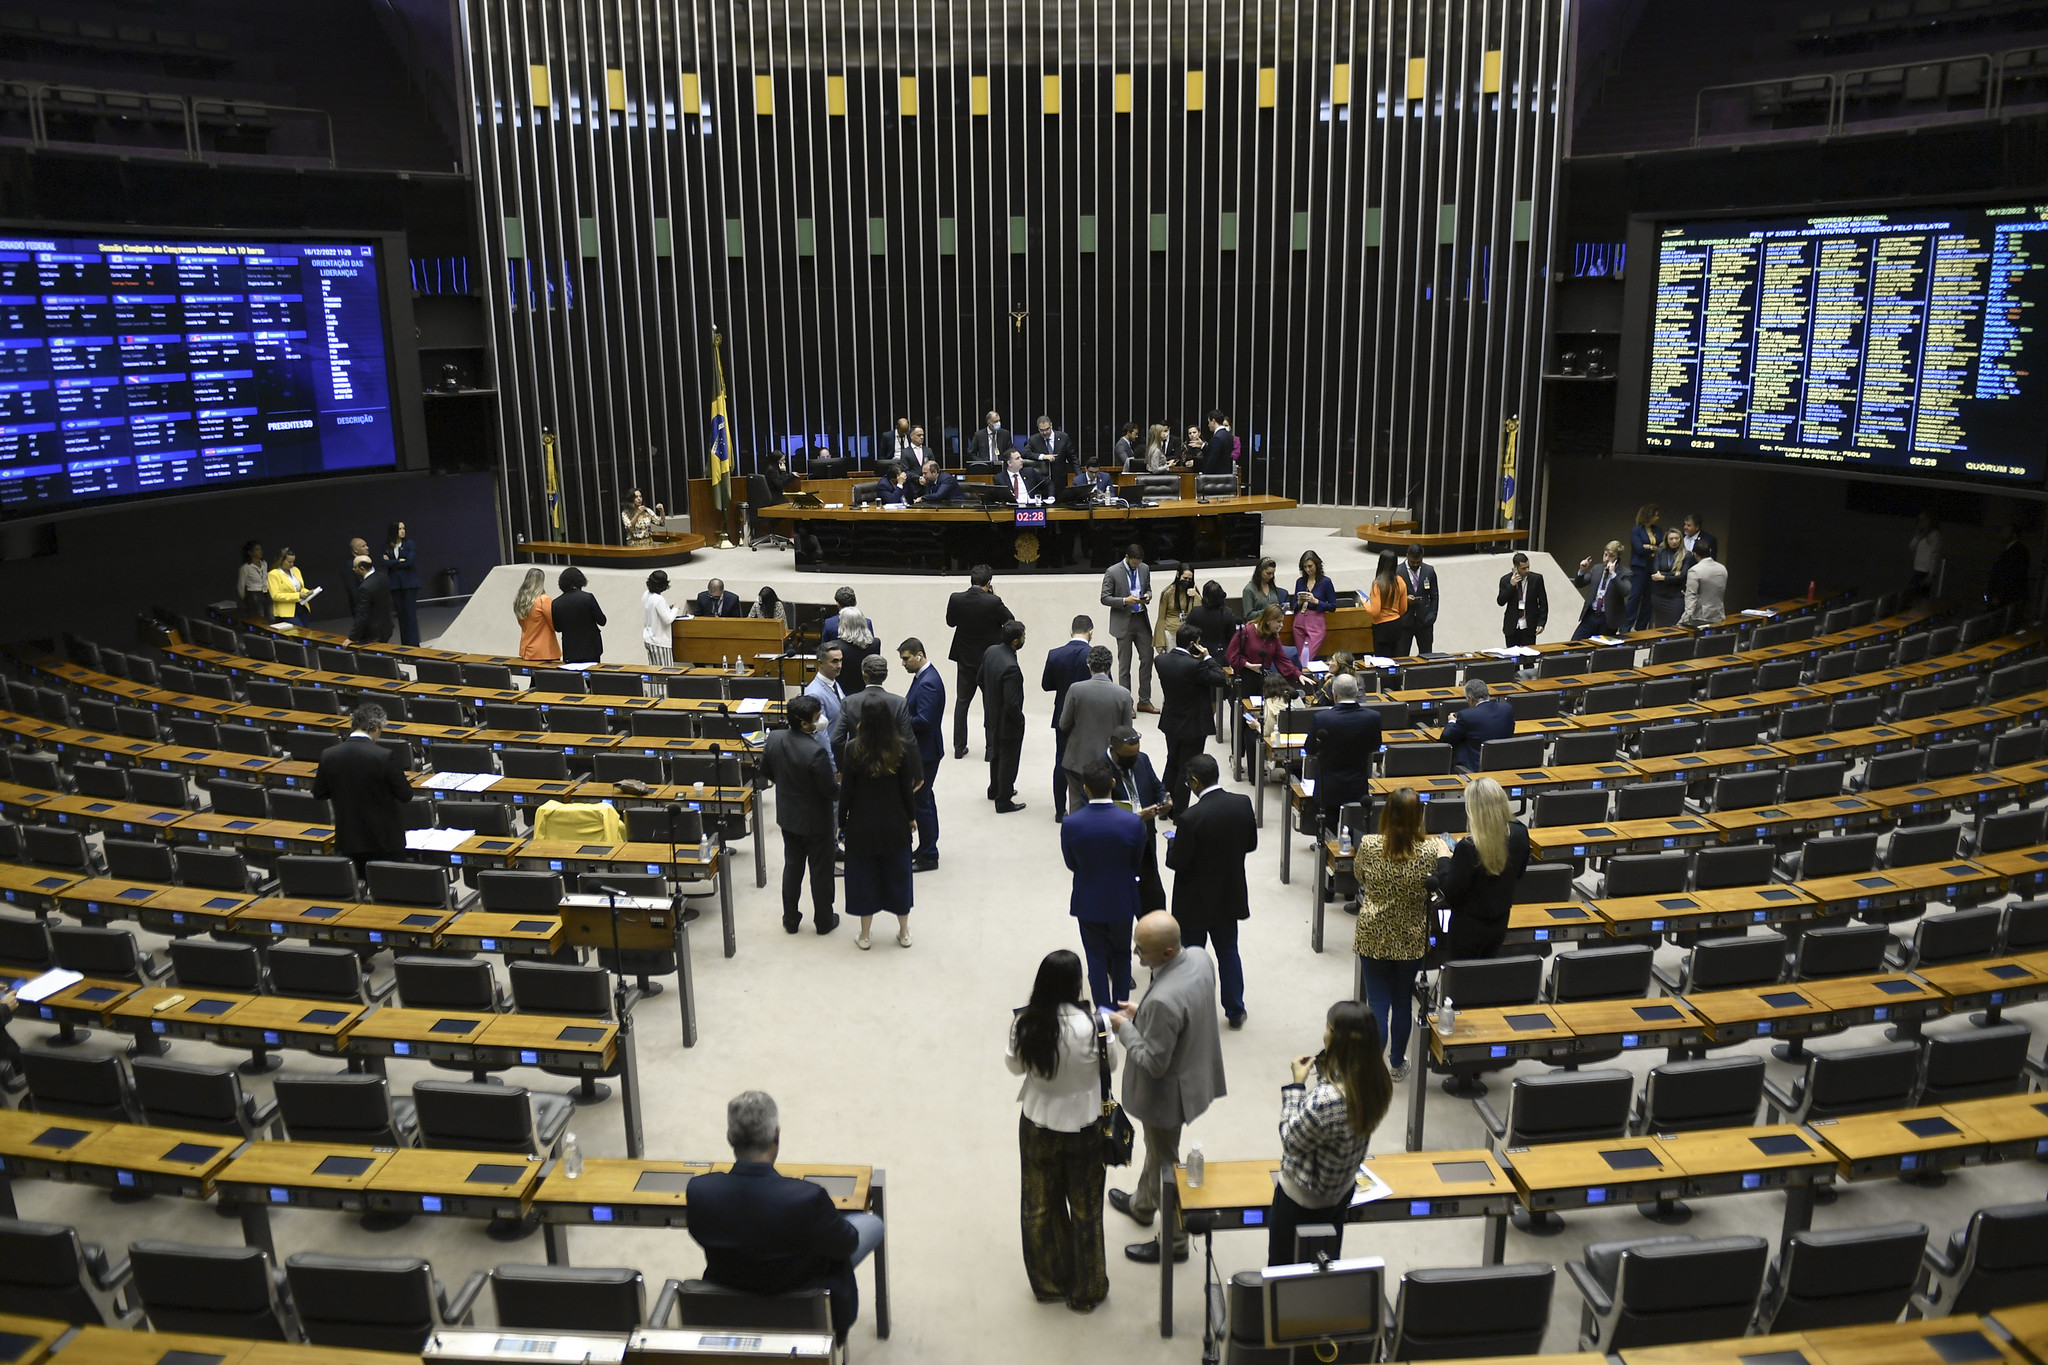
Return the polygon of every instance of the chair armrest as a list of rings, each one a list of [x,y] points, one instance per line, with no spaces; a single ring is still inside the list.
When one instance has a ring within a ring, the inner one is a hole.
[[[1679,995],[1683,983],[1679,976],[1669,972],[1663,966],[1653,965],[1652,970],[1652,976],[1668,995],[1675,996]]]
[[[275,1099],[264,1100],[254,1095],[247,1095],[244,1099],[244,1114],[251,1127],[258,1130],[273,1126],[278,1120],[279,1105]]]
[[[2027,1071],[2038,1078],[2048,1078],[2048,1056],[2038,1060],[2029,1054],[2024,1060],[2024,1066]]]
[[[488,1271],[478,1270],[470,1273],[452,1300],[448,1299],[444,1286],[436,1286],[442,1321],[449,1326],[466,1326],[472,1323],[474,1303],[488,1282]]]
[[[1907,945],[1903,941],[1896,940],[1884,950],[1883,959],[1886,966],[1892,970],[1906,970],[1910,957]]]
[[[362,972],[362,980],[363,992],[372,1005],[382,1004],[394,995],[397,984],[395,972],[382,979],[381,983],[366,967]]]
[[[93,1277],[96,1287],[104,1291],[115,1290],[128,1282],[132,1274],[131,1261],[125,1257],[119,1261],[109,1265],[102,1271],[93,1273]]]
[[[1507,1124],[1487,1102],[1484,1096],[1473,1097],[1472,1103],[1480,1118],[1496,1139],[1506,1138]]]
[[[677,1305],[684,1284],[680,1279],[672,1278],[665,1282],[648,1319],[648,1326],[659,1329],[668,1327]]]
[[[1949,1257],[1945,1247],[1930,1239],[1923,1251],[1924,1264],[1938,1274],[1946,1276],[1953,1276],[1959,1268],[1958,1264]]]
[[[1800,1102],[1793,1094],[1782,1087],[1775,1080],[1765,1079],[1764,1090],[1766,1098],[1775,1111],[1781,1115],[1788,1115],[1798,1112]]]
[[[152,952],[138,953],[138,968],[147,980],[156,981],[162,980],[169,976],[175,965],[167,958],[160,963]]]
[[[473,908],[481,899],[481,891],[458,881],[453,884],[450,902],[450,909],[459,912]]]
[[[1613,1300],[1587,1267],[1576,1261],[1568,1261],[1565,1267],[1569,1276],[1589,1307],[1598,1315],[1605,1315],[1613,1309]]]
[[[644,997],[642,993],[637,986],[626,986],[622,1000],[615,1001],[615,1007],[622,1018],[626,1015],[630,1015]]]

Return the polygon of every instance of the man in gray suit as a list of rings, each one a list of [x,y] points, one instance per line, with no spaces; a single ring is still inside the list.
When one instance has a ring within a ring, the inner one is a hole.
[[[1217,978],[1214,963],[1203,949],[1182,946],[1180,927],[1169,912],[1155,911],[1138,920],[1135,937],[1140,960],[1152,976],[1142,1001],[1124,1004],[1114,1017],[1117,1039],[1127,1052],[1122,1089],[1122,1107],[1144,1130],[1144,1160],[1136,1191],[1108,1190],[1108,1203],[1148,1228],[1157,1214],[1161,1176],[1177,1165],[1180,1131],[1226,1092],[1217,1015]],[[1127,1245],[1124,1254],[1133,1261],[1157,1265],[1162,1251],[1158,1239]],[[1173,1260],[1186,1261],[1189,1241],[1184,1228],[1174,1228]]]
[[[830,723],[829,740],[836,770],[844,771],[846,745],[858,724],[863,711],[872,706],[880,706],[889,712],[906,745],[915,750],[917,741],[904,697],[887,691],[885,685],[889,675],[888,663],[878,655],[870,655],[862,661],[863,689],[847,695],[837,718]]]
[[[801,927],[800,899],[806,870],[810,873],[815,932],[826,935],[836,928],[834,863],[835,821],[838,781],[822,737],[822,707],[815,697],[803,695],[787,704],[788,725],[768,732],[762,770],[776,789],[776,819],[783,838],[784,866],[782,889],[784,931],[795,935]]]
[[[1150,572],[1141,547],[1134,543],[1126,547],[1125,558],[1109,568],[1103,576],[1099,600],[1108,611],[1111,633],[1118,642],[1119,682],[1126,691],[1131,690],[1132,652],[1137,651],[1140,675],[1137,710],[1155,714],[1157,709],[1152,703],[1153,629],[1149,616]]]
[[[1094,645],[1086,653],[1090,678],[1069,688],[1060,711],[1058,726],[1062,739],[1062,767],[1067,779],[1069,810],[1077,809],[1088,801],[1080,776],[1092,765],[1103,761],[1112,733],[1133,723],[1134,705],[1131,692],[1108,677],[1113,655],[1106,646]]]

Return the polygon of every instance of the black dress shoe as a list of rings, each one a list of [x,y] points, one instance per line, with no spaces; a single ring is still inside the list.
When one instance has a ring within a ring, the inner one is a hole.
[[[839,926],[841,919],[840,915],[834,914],[824,921],[817,924],[816,929],[817,934],[822,935],[830,934]]]
[[[1014,813],[1026,809],[1028,803],[1015,802],[1006,805],[998,804],[995,809],[998,814]]]
[[[1227,1023],[1229,1028],[1233,1030],[1241,1030],[1247,1017],[1247,1014],[1239,1014],[1235,1016],[1227,1016]]]
[[[936,857],[929,858],[913,858],[913,869],[917,872],[936,870],[940,864]]]
[[[1131,1218],[1143,1227],[1151,1227],[1155,1217],[1149,1213],[1141,1215],[1132,1208],[1132,1197],[1129,1192],[1112,1188],[1106,1192],[1106,1200],[1113,1208]]]
[[[1133,1244],[1128,1244],[1125,1248],[1125,1254],[1128,1259],[1142,1264],[1159,1265],[1160,1257],[1159,1243],[1154,1240]],[[1173,1260],[1175,1264],[1185,1263],[1189,1257],[1188,1247],[1180,1247],[1173,1254]]]
[[[956,748],[953,754],[954,761],[962,761],[966,759],[968,751],[964,748]]]
[[[802,926],[801,919],[795,920],[783,920],[783,928],[787,934],[797,934],[800,930]]]

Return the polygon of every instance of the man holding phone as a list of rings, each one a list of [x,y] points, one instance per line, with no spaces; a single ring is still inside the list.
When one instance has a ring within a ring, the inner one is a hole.
[[[1127,546],[1124,558],[1109,568],[1102,577],[1100,603],[1109,610],[1110,630],[1117,643],[1119,683],[1127,691],[1131,691],[1132,654],[1137,651],[1140,682],[1135,692],[1138,712],[1157,714],[1157,709],[1152,702],[1153,659],[1151,645],[1153,630],[1149,615],[1150,592],[1150,568],[1145,562],[1142,547],[1134,543]]]
[[[1167,899],[1159,868],[1155,836],[1157,819],[1171,810],[1168,792],[1148,756],[1142,752],[1140,733],[1128,724],[1112,733],[1107,754],[1115,787],[1112,799],[1140,816],[1146,829],[1140,880],[1140,906],[1145,913],[1167,908]]]

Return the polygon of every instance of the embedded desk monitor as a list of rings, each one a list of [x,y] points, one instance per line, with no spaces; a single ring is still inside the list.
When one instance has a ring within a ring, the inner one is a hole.
[[[1631,225],[1615,438],[1617,452],[2028,489],[2048,485],[2048,334],[2038,333],[2029,310],[2048,305],[2048,197],[1991,202],[1906,205],[1761,216],[1640,219]]]
[[[1311,1264],[1272,1266],[1262,1270],[1266,1345],[1273,1348],[1373,1339],[1381,1332],[1384,1265],[1382,1258],[1366,1257]]]
[[[418,382],[398,377],[415,365],[409,299],[389,287],[405,270],[403,238],[222,234],[0,225],[0,517],[27,518],[145,497],[208,492],[250,484],[397,468],[418,420]]]

